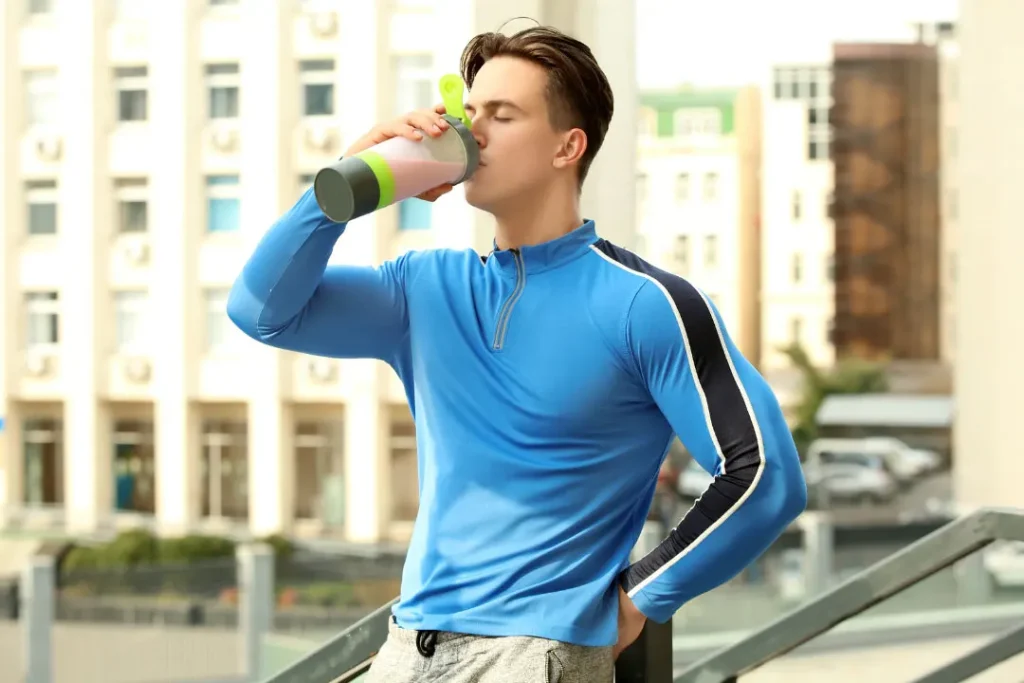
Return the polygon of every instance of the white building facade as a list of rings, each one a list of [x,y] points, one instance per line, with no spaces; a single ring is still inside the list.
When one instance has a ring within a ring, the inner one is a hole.
[[[834,291],[832,267],[834,247],[834,224],[829,215],[829,206],[833,183],[833,167],[829,157],[830,131],[827,112],[831,104],[831,70],[827,63],[797,62],[773,67],[770,80],[764,90],[764,121],[762,183],[762,353],[763,367],[767,372],[787,367],[788,361],[779,349],[795,343],[800,345],[817,366],[828,366],[834,362],[831,328],[834,312]]]
[[[756,90],[683,90],[645,93],[640,97],[637,192],[638,228],[644,257],[657,266],[684,277],[704,291],[715,304],[733,338],[748,359],[758,362],[757,269],[759,262],[756,219],[758,197],[757,182],[760,127]]]
[[[584,203],[606,237],[630,247],[634,214],[631,177],[635,162],[634,61],[618,53],[633,40],[632,3],[519,0],[498,7],[488,1],[228,0],[4,2],[0,11],[0,197],[2,236],[0,272],[0,417],[1,521],[9,525],[57,524],[81,533],[121,525],[149,524],[167,535],[197,530],[325,535],[363,543],[406,538],[417,508],[415,432],[402,390],[391,369],[372,361],[314,359],[261,347],[233,328],[224,312],[228,289],[257,240],[311,182],[312,175],[379,120],[435,101],[438,76],[457,70],[460,48],[474,32],[497,29],[508,17],[529,16],[568,29],[590,43],[608,72],[618,99],[613,127],[587,185]],[[461,201],[458,190],[433,206],[412,201],[361,219],[348,230],[334,256],[338,262],[376,263],[416,247],[490,245],[490,224]]]

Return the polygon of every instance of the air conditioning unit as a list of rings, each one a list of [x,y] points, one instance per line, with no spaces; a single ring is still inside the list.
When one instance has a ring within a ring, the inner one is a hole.
[[[42,132],[35,135],[35,147],[37,156],[42,160],[48,162],[54,162],[60,160],[62,153],[62,140],[60,136],[53,132]]]
[[[143,383],[149,381],[151,374],[151,363],[147,358],[139,357],[127,358],[124,363],[123,368],[125,376],[131,381],[137,383]]]
[[[328,152],[332,150],[336,143],[337,137],[335,130],[331,126],[323,124],[316,124],[307,126],[306,131],[306,143],[311,149],[319,151]]]
[[[309,16],[310,29],[313,34],[322,38],[328,38],[333,37],[337,34],[338,28],[338,17],[336,13],[332,12],[315,12]]]
[[[322,383],[327,383],[332,381],[336,378],[337,370],[337,366],[334,360],[326,358],[314,358],[309,361],[308,370],[310,377],[317,382]]]
[[[237,150],[238,146],[238,132],[235,128],[219,127],[212,132],[211,139],[212,146],[216,149],[222,152],[233,152]]]
[[[124,250],[124,256],[127,261],[134,265],[141,265],[147,262],[149,258],[149,246],[146,242],[140,241],[133,241],[125,245]]]
[[[27,374],[30,376],[39,378],[47,376],[52,370],[54,361],[52,352],[48,351],[44,351],[30,350],[26,357],[25,369]]]

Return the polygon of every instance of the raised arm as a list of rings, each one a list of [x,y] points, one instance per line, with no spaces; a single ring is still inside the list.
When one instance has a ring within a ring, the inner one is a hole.
[[[227,307],[228,315],[239,328],[253,339],[278,348],[331,357],[393,359],[408,330],[404,289],[409,254],[377,267],[327,264],[335,244],[346,226],[331,222],[323,214],[309,189],[289,212],[280,218],[263,237],[233,285]]]
[[[623,587],[636,606],[649,618],[663,623],[686,602],[734,577],[768,547],[806,507],[806,489],[798,455],[777,399],[763,378],[736,349],[712,303],[687,281],[665,272],[651,276],[634,299],[626,330],[628,348],[651,395],[691,454],[715,479],[661,545],[623,572]]]

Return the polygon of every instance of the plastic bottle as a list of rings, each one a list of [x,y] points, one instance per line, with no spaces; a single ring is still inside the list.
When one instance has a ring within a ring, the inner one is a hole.
[[[464,86],[459,76],[447,75],[441,79],[440,88],[447,113],[443,116],[450,125],[439,138],[424,135],[422,140],[416,141],[401,137],[392,138],[349,157],[343,158],[320,170],[314,180],[314,194],[323,213],[334,222],[346,222],[445,184],[457,184],[466,180],[478,168],[480,152],[462,105]]]

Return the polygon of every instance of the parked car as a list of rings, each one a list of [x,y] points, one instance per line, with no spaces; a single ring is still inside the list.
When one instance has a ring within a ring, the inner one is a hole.
[[[696,460],[691,459],[679,474],[677,487],[679,492],[684,496],[695,499],[701,496],[709,486],[713,480],[713,475],[709,474]]]
[[[1024,542],[1005,542],[1003,543],[995,544],[983,552],[983,565],[991,577],[994,584],[999,587],[1006,588],[1019,588],[1024,587]]]
[[[885,468],[856,463],[829,463],[804,472],[816,507],[826,506],[831,502],[860,503],[884,503],[893,499],[899,490],[897,482]]]
[[[927,449],[914,448],[894,437],[870,437],[863,440],[864,447],[871,452],[877,452],[887,457],[893,467],[899,470],[908,478],[917,478],[937,471],[942,465],[942,458],[937,452]]]
[[[899,485],[906,487],[925,474],[938,468],[942,461],[935,452],[911,448],[899,440],[891,437],[871,437],[862,439],[819,439],[813,442],[809,448],[805,459],[808,464],[812,465],[817,462],[860,464],[870,467],[881,467],[887,470]]]

